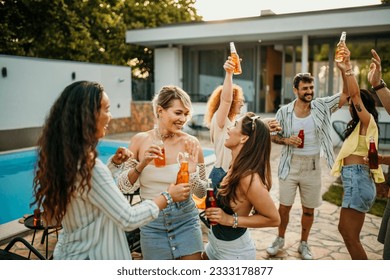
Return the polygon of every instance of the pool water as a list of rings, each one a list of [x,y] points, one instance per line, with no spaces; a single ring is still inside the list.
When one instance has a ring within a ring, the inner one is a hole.
[[[20,218],[25,214],[32,214],[34,207],[30,208],[29,204],[33,201],[32,192],[34,173],[34,168],[36,163],[37,151],[35,148],[18,151],[13,151],[9,153],[4,153],[0,154],[0,225]],[[105,163],[111,155],[113,155],[118,147],[122,146],[127,147],[129,142],[110,140],[101,140],[97,147],[98,153],[98,157]],[[210,149],[204,149],[204,154],[205,158],[215,153]]]
[[[32,213],[34,206],[31,209],[29,205],[32,201],[32,192],[34,172],[34,168],[36,163],[37,151],[35,148],[31,148],[31,149],[1,154],[0,159],[0,225],[19,218],[26,214]],[[128,147],[128,142],[114,141],[108,141],[104,140],[99,142],[97,147],[98,151],[98,157],[105,163],[111,155],[115,153],[116,149],[121,146]]]

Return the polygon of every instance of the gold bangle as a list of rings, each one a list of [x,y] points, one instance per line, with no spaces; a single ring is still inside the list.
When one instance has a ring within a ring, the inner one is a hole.
[[[137,170],[136,165],[134,168],[135,174],[136,172],[139,176],[141,173],[141,172]]]
[[[350,69],[346,71],[345,74],[347,76],[354,76],[355,74],[353,70],[351,69]]]

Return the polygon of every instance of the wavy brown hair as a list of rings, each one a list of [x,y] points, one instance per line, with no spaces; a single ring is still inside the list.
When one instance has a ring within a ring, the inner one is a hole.
[[[221,183],[221,186],[218,192],[218,196],[220,196],[220,200],[223,205],[230,207],[231,203],[237,201],[237,190],[241,179],[251,174],[251,178],[250,182],[252,183],[254,174],[258,174],[261,180],[268,190],[269,191],[272,185],[272,179],[270,163],[271,144],[271,140],[269,128],[252,112],[247,112],[243,118],[241,133],[250,136],[235,159],[230,168],[231,170]]]
[[[33,185],[33,192],[35,199],[31,204],[44,209],[45,220],[53,224],[60,224],[66,212],[69,203],[76,192],[82,192],[91,190],[91,179],[97,153],[95,149],[98,142],[97,135],[97,119],[101,106],[102,94],[104,90],[100,84],[94,82],[80,81],[67,86],[54,103],[46,120],[40,137],[38,141],[38,159],[35,168],[35,175]]]
[[[211,120],[213,116],[219,107],[220,106],[220,102],[222,91],[223,85],[219,85],[211,94],[207,103],[207,110],[205,114],[204,121],[205,125],[208,127],[210,126]],[[243,91],[241,87],[235,84],[233,84],[233,100],[228,114],[228,118],[232,120],[235,116],[236,115],[233,111],[232,109],[237,102],[242,102],[240,101],[244,99],[244,96]]]

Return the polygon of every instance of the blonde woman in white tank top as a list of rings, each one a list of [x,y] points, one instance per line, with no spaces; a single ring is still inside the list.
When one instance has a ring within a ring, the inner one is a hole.
[[[156,118],[156,125],[154,129],[136,134],[131,140],[129,148],[134,153],[134,160],[127,162],[127,171],[119,175],[118,184],[123,192],[130,192],[140,187],[140,193],[142,200],[148,200],[160,193],[164,193],[169,186],[175,183],[179,167],[177,160],[178,154],[186,152],[189,154],[189,169],[190,175],[189,184],[192,194],[200,198],[204,197],[206,193],[207,181],[203,153],[198,139],[182,131],[182,128],[191,116],[192,105],[188,94],[176,86],[164,86],[152,101],[154,113]],[[203,250],[202,236],[197,209],[191,195],[185,201],[177,203],[170,203],[164,210],[160,211],[158,218],[141,228],[141,246],[143,259],[200,259],[200,255]],[[157,167],[154,163],[154,159],[163,156],[161,149],[154,142],[156,135],[163,140],[165,156],[165,166]]]

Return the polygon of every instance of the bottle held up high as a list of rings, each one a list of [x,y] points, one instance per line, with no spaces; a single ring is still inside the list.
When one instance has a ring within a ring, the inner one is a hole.
[[[207,195],[206,198],[206,209],[212,207],[217,207],[216,198],[215,200],[214,190],[212,186],[212,182],[211,179],[208,179]],[[218,223],[216,222],[209,221],[210,225],[215,225]]]
[[[236,50],[234,42],[230,42],[230,50],[232,59],[235,64],[235,68],[233,73],[234,75],[238,75],[242,73],[242,71],[240,59],[238,54]]]
[[[344,59],[343,55],[339,52],[341,52],[341,46],[345,45],[346,39],[346,33],[344,30],[341,35],[339,43],[337,44],[335,56],[335,61],[338,62],[342,62]]]
[[[378,167],[378,153],[375,142],[373,135],[372,137],[371,135],[370,139],[368,155],[369,163],[369,168],[372,169],[377,169]]]

